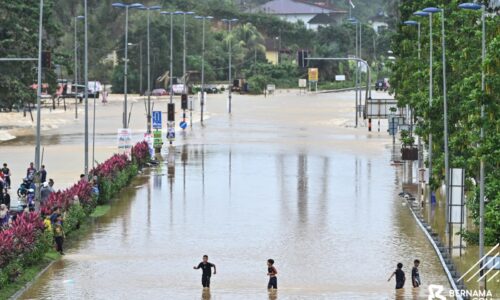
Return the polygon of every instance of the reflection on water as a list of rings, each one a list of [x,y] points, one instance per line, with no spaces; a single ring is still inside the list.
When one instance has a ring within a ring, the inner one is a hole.
[[[201,299],[224,299],[358,299],[395,299],[394,284],[386,281],[397,262],[403,262],[408,284],[400,299],[426,299],[425,293],[416,294],[411,287],[411,265],[414,258],[421,259],[422,291],[426,291],[428,284],[446,284],[446,280],[433,251],[397,195],[398,187],[390,183],[397,181],[400,172],[388,166],[390,154],[377,158],[337,153],[312,154],[303,149],[280,150],[273,147],[234,145],[226,146],[188,145],[169,150],[177,156],[173,165],[166,155],[162,164],[151,169],[149,174],[140,177],[120,195],[121,200],[113,204],[109,213],[95,222],[93,231],[83,240],[70,249],[62,260],[57,262],[23,295],[22,299]],[[201,290],[198,273],[193,273],[192,266],[205,253],[217,266],[217,275],[212,276],[212,291]],[[275,258],[280,285],[280,294],[267,292],[267,258]]]

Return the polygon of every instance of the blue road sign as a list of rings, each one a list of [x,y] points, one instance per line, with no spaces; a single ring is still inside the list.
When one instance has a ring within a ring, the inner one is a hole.
[[[183,121],[182,120],[179,124],[180,128],[185,129],[187,126],[187,122]]]
[[[161,129],[162,127],[162,112],[160,111],[153,111],[152,114],[152,125],[153,129]]]

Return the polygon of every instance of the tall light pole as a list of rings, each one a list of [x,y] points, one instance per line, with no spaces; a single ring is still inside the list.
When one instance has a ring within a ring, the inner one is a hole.
[[[445,18],[444,9],[435,7],[429,7],[422,10],[432,15],[434,13],[441,13],[441,25],[442,57],[443,90],[443,112],[444,134],[444,150],[445,154],[444,158],[445,168],[445,201],[446,201],[445,205],[446,209],[445,213],[448,224],[446,228],[446,232],[449,236],[449,250],[451,255],[452,247],[452,239],[451,237],[452,231],[450,219],[449,204],[450,199],[449,190],[449,161],[448,138],[448,128],[447,105],[447,93],[446,70],[446,54],[445,31],[445,26],[444,28]]]
[[[229,50],[228,49],[229,55],[229,82],[228,101],[228,113],[231,114],[232,98],[232,46],[232,40],[231,38],[232,24],[237,22],[239,20],[235,18],[232,19],[222,19],[223,22],[228,24],[228,30],[229,34],[228,38]]]
[[[357,129],[358,125],[358,97],[359,93],[358,88],[359,78],[359,63],[360,62],[356,61],[355,80],[355,126]],[[358,25],[361,25],[360,24],[357,19],[353,18],[349,18],[348,20],[350,23],[355,25],[355,57],[360,58],[359,52],[358,35]],[[360,98],[359,101],[360,103]]]
[[[41,138],[41,99],[42,77],[42,50],[43,28],[43,0],[40,0],[39,6],[39,29],[38,52],[38,59],[37,82],[37,117],[36,140],[35,158],[36,176],[36,182],[38,183],[36,186],[36,198],[39,202],[40,198],[40,178],[39,173],[41,162],[40,158]]]
[[[82,16],[75,16],[74,19],[74,79],[75,91],[74,95],[75,101],[75,119],[78,119],[78,102],[77,93],[78,69],[78,55],[77,28],[77,22],[79,19],[83,19],[86,17]]]
[[[131,4],[117,3],[113,3],[111,6],[119,8],[125,8],[125,46],[124,69],[124,95],[123,118],[123,128],[128,128],[127,115],[127,108],[128,110],[127,101],[127,88],[128,78],[127,80],[128,72],[128,20],[129,8],[137,8],[142,7],[142,4],[137,3]]]
[[[159,14],[166,15],[170,15],[170,67],[169,65],[170,71],[169,75],[170,79],[170,89],[169,93],[170,97],[170,103],[173,103],[173,16],[176,12],[171,12],[163,11]]]
[[[417,52],[417,57],[420,63],[421,53],[421,40],[420,42],[421,34],[420,30],[421,28],[421,23],[416,21],[410,20],[406,21],[402,23],[407,26],[417,26],[418,35],[417,44],[418,49]],[[418,161],[417,165],[419,170],[422,168],[422,162],[420,153],[421,143],[421,139],[419,135],[418,140]],[[420,202],[421,193],[421,189],[420,178],[417,185],[418,202],[419,201]],[[416,173],[419,174],[420,171]],[[420,66],[419,69],[420,71]]]
[[[173,14],[178,15],[183,15],[183,71],[182,78],[185,78],[187,70],[186,67],[186,15],[193,15],[194,13],[195,12],[187,11],[177,11]],[[183,93],[186,93],[186,82],[184,82],[183,85]]]
[[[205,88],[204,81],[205,55],[205,20],[209,20],[214,18],[211,16],[197,16],[194,18],[203,20],[202,21],[202,60],[201,81],[201,97],[200,106],[201,114],[200,119],[201,123],[203,123],[204,103],[205,102],[204,95]]]
[[[85,136],[84,140],[85,144],[84,163],[84,170],[85,178],[88,179],[89,167],[89,137],[88,102],[88,15],[87,0],[84,0],[84,60],[84,81],[85,113],[85,119],[84,126]]]
[[[431,124],[430,112],[432,107],[433,89],[433,53],[432,40],[433,42],[432,35],[432,14],[422,11],[418,11],[413,14],[419,16],[425,17],[429,16],[429,32],[430,30],[429,39],[430,45],[429,50],[430,54],[429,55],[429,116],[428,120],[430,129],[430,122]],[[429,128],[428,143],[428,156],[429,182],[428,201],[431,202],[432,200],[432,189],[430,183],[432,176],[432,133]]]
[[[144,6],[138,7],[138,9],[147,10],[147,81],[148,79],[147,88],[147,128],[146,132],[151,135],[151,85],[150,72],[151,74],[150,65],[150,11],[155,10],[160,10],[161,6],[156,5],[154,6]],[[141,56],[141,62],[142,60],[142,54]],[[142,77],[142,71],[141,73],[141,79]]]
[[[481,259],[480,266],[480,288],[485,289],[486,285],[486,281],[483,275],[483,271],[484,241],[484,227],[485,207],[484,208],[485,201],[484,188],[485,181],[484,158],[481,154],[480,161],[480,177],[479,214],[479,258]],[[481,40],[482,47],[481,56],[482,60],[481,75],[481,89],[482,93],[481,106],[481,121],[484,121],[485,111],[484,103],[485,83],[485,77],[484,66],[486,54],[486,36],[485,13],[485,6],[481,4],[471,3],[461,3],[458,8],[472,10],[481,10],[482,34],[482,42]],[[482,124],[480,134],[480,141],[482,145],[484,142],[484,127]]]

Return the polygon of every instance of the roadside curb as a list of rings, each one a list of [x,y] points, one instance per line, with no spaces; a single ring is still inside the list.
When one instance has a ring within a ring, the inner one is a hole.
[[[58,258],[53,260],[44,268],[39,272],[28,282],[19,290],[13,295],[8,299],[12,300],[16,300],[17,299],[33,285],[35,281],[39,279],[39,277],[45,273],[53,264],[61,259],[60,257]]]
[[[419,208],[419,204],[415,200],[415,198],[411,197],[406,199],[409,209],[420,228],[423,232],[432,246],[437,255],[446,275],[451,286],[454,291],[466,290],[463,280],[459,281],[460,276],[455,265],[454,264],[447,251],[447,248],[443,246],[438,234],[434,232],[429,224],[425,220],[421,213]],[[468,300],[468,297],[463,297],[457,293],[455,299],[460,300]]]

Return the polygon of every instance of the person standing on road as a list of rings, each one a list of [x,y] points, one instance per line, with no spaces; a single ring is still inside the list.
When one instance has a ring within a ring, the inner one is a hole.
[[[34,164],[35,163],[31,162],[27,170],[26,174],[26,178],[30,181],[32,181],[34,178],[35,172],[36,174],[36,168],[35,170]]]
[[[277,271],[275,267],[274,266],[274,260],[272,259],[268,259],[267,262],[268,271],[267,275],[269,276],[269,280],[267,288],[269,289],[267,290],[276,289],[277,289]]]
[[[402,289],[404,286],[406,278],[405,279],[405,274],[402,269],[403,265],[402,263],[398,263],[397,266],[397,268],[392,274],[389,278],[388,281],[390,281],[394,275],[396,278],[396,287],[395,287],[398,291],[398,289]]]
[[[40,175],[40,182],[42,183],[46,182],[47,174],[47,172],[45,168],[45,165],[43,165],[41,166]]]
[[[414,288],[418,288],[421,284],[421,281],[418,268],[420,263],[421,262],[417,259],[415,259],[414,262],[414,266],[412,269],[412,283]]]
[[[193,269],[202,269],[202,282],[203,288],[210,288],[210,280],[212,273],[212,266],[214,269],[214,276],[216,273],[216,268],[215,264],[208,262],[208,257],[209,256],[205,255],[203,257],[203,261],[198,264],[198,266],[194,266]]]
[[[7,163],[4,163],[2,168],[1,171],[4,177],[5,183],[5,187],[6,189],[10,189],[11,183],[11,178],[10,180],[11,174],[9,167],[8,169]]]

